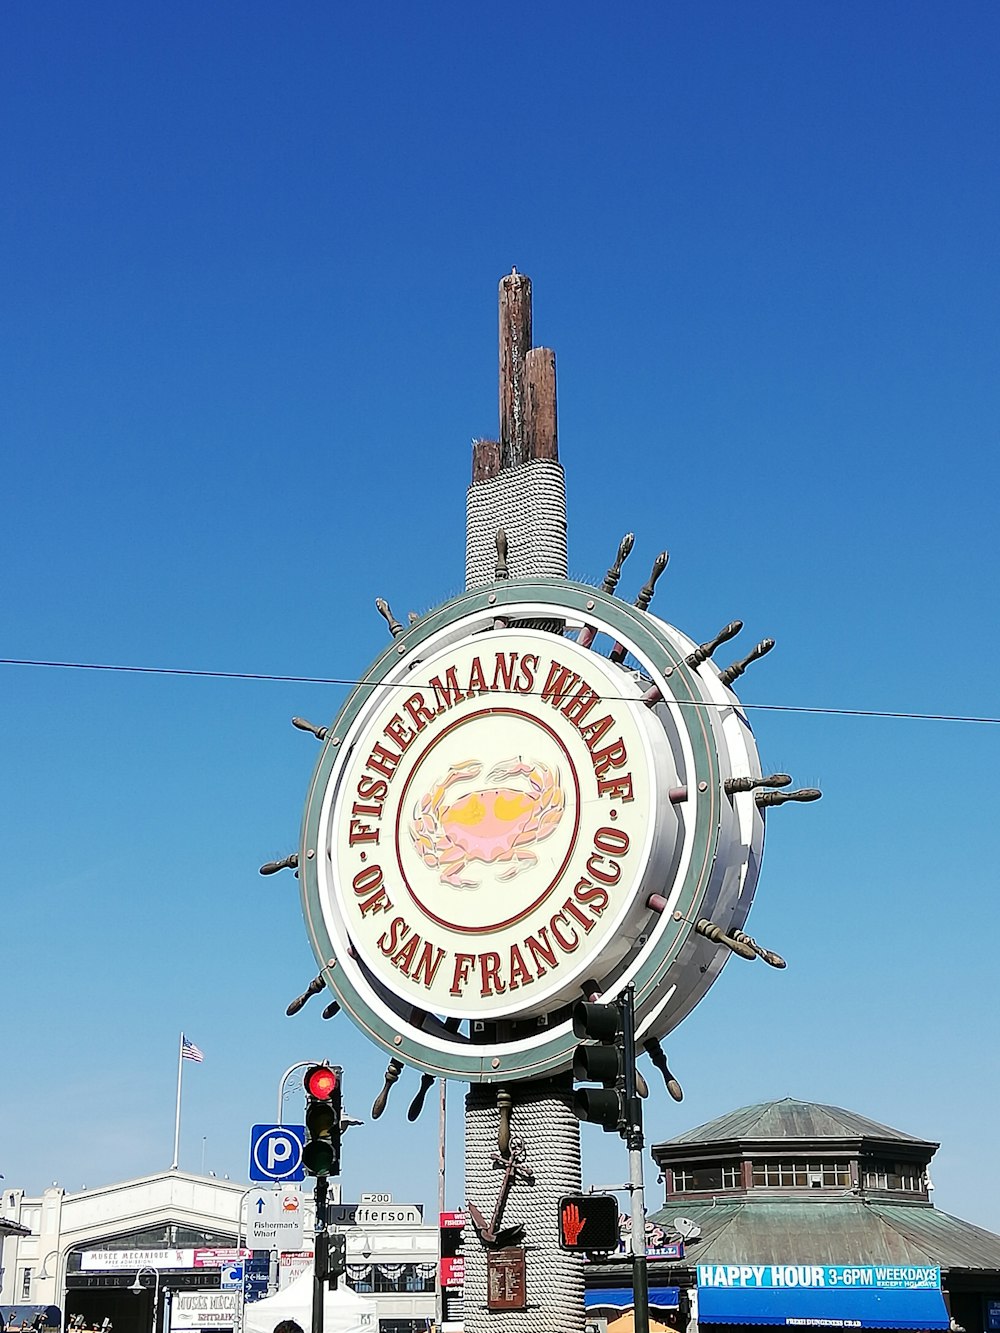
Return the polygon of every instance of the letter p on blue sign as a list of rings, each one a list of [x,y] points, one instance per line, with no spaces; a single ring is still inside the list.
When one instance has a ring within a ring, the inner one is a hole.
[[[305,1139],[305,1126],[264,1124],[252,1126],[250,1141],[250,1152],[249,1179],[253,1181],[302,1181],[305,1175],[302,1163],[302,1156]]]

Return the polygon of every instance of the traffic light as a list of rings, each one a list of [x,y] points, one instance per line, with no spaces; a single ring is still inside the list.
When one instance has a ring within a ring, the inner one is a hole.
[[[616,1251],[620,1242],[618,1203],[614,1196],[605,1194],[581,1195],[566,1195],[559,1201],[559,1247],[564,1250],[577,1252],[592,1251]]]
[[[621,1012],[617,1004],[578,1002],[573,1009],[573,1030],[575,1036],[598,1044],[577,1046],[574,1054],[573,1079],[601,1083],[603,1088],[581,1088],[574,1091],[573,1111],[580,1120],[598,1123],[606,1131],[619,1133],[624,1123],[624,1089],[625,1067],[624,1036]]]
[[[340,1175],[342,1096],[342,1069],[324,1064],[311,1066],[304,1076],[303,1085],[306,1096],[305,1120],[306,1138],[302,1158],[304,1168],[308,1174],[319,1177]]]
[[[340,1277],[347,1271],[346,1260],[346,1234],[342,1232],[333,1232],[327,1231],[323,1233],[324,1241],[321,1247],[322,1253],[318,1263],[314,1260],[314,1273],[318,1279],[326,1281],[331,1290],[337,1289]]]

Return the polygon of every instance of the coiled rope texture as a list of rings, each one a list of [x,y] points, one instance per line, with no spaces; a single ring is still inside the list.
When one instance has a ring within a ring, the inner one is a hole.
[[[558,1204],[561,1196],[581,1189],[580,1125],[571,1111],[571,1091],[567,1080],[566,1091],[547,1085],[508,1085],[513,1095],[511,1134],[523,1140],[527,1154],[525,1165],[533,1174],[534,1184],[513,1183],[501,1221],[503,1229],[521,1221],[525,1228],[527,1310],[488,1312],[486,1255],[470,1223],[465,1230],[465,1329],[470,1333],[501,1329],[507,1333],[583,1333],[584,1274],[582,1258],[558,1249]],[[492,1166],[499,1126],[495,1087],[474,1085],[466,1096],[466,1195],[490,1222],[502,1183],[503,1167]]]
[[[513,1183],[500,1227],[525,1224],[527,1310],[490,1312],[487,1308],[487,1253],[469,1223],[465,1232],[465,1327],[468,1333],[584,1333],[584,1283],[582,1259],[558,1249],[558,1198],[581,1188],[580,1126],[571,1109],[571,1080],[567,1076],[557,1084],[506,1084],[512,1096],[511,1133],[523,1140],[534,1184]],[[496,576],[496,533],[502,526],[507,536],[510,577],[567,576],[565,481],[559,463],[546,460],[525,463],[470,486],[467,496],[466,586],[470,589],[492,583]],[[475,1085],[467,1093],[465,1121],[465,1193],[490,1223],[503,1179],[503,1169],[493,1165],[500,1123],[495,1086]]]
[[[546,459],[519,465],[469,487],[467,497],[466,588],[471,589],[494,582],[496,565],[496,533],[501,526],[507,534],[510,577],[534,577],[548,575],[565,579],[567,572],[566,513],[564,472],[560,464]]]

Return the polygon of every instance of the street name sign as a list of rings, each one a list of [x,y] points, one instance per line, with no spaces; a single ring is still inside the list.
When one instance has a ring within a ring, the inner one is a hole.
[[[331,1204],[328,1209],[328,1226],[357,1226],[364,1227],[400,1225],[420,1225],[423,1221],[423,1205],[404,1204],[372,1205],[361,1203]]]

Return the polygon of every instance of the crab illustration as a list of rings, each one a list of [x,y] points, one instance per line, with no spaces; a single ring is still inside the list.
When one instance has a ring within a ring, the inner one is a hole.
[[[476,759],[457,762],[414,805],[409,831],[416,851],[428,867],[439,871],[441,882],[458,889],[479,887],[480,881],[465,874],[471,861],[512,863],[497,877],[507,881],[538,862],[532,846],[550,836],[559,824],[565,805],[565,794],[561,786],[559,770],[538,761],[524,762],[520,756],[496,763],[487,776],[489,783],[525,778],[529,786],[500,786],[471,791],[446,804],[446,794],[455,784],[476,779],[484,766]]]

